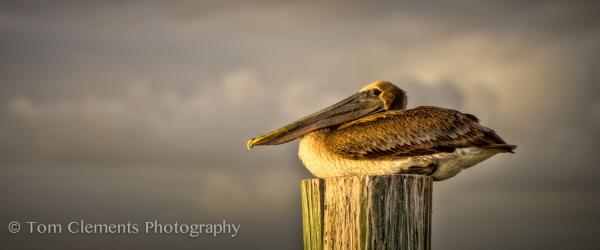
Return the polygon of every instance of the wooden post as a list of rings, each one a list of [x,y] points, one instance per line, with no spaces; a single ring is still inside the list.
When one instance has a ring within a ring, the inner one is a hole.
[[[357,176],[321,179],[309,179],[301,181],[303,227],[304,249],[409,249],[430,250],[431,233],[432,189],[432,177],[420,175],[388,175],[386,176]]]

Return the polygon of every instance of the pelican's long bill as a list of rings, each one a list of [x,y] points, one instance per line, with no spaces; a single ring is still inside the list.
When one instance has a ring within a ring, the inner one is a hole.
[[[294,122],[264,135],[251,139],[247,143],[247,148],[249,149],[257,145],[273,145],[285,143],[293,140],[301,136],[316,130],[327,127],[334,126],[347,122],[355,120],[365,116],[384,111],[384,104],[375,92],[371,91],[362,91],[351,96],[329,107]]]

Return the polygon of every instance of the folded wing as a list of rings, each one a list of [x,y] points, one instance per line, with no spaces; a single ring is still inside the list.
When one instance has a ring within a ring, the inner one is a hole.
[[[349,158],[358,159],[393,158],[407,156],[424,155],[445,152],[453,152],[456,148],[473,147],[489,147],[511,152],[515,145],[509,145],[492,130],[481,125],[475,116],[444,108],[423,106],[408,110],[390,111],[370,116],[342,125],[333,131],[330,140],[326,142],[336,153]]]

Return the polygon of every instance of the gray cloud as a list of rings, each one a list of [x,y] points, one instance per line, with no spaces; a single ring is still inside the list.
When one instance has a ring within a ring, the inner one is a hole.
[[[595,4],[557,1],[540,3],[459,1],[433,4],[385,2],[366,6],[359,2],[265,3],[257,6],[243,1],[237,4],[186,2],[137,2],[118,5],[114,2],[37,4],[3,3],[0,13],[1,54],[0,65],[0,160],[2,204],[10,204],[0,210],[6,223],[13,218],[35,218],[52,221],[81,217],[104,222],[152,217],[187,220],[238,219],[247,229],[237,241],[202,239],[204,247],[262,247],[272,234],[282,235],[270,246],[274,249],[300,247],[298,181],[309,176],[296,158],[296,143],[247,151],[244,146],[245,140],[315,111],[353,93],[366,83],[382,79],[394,82],[409,93],[409,106],[432,105],[454,108],[474,114],[510,142],[520,145],[515,155],[500,155],[460,174],[457,178],[436,184],[434,216],[434,247],[448,249],[472,249],[541,248],[547,249],[582,248],[596,243],[599,204],[595,200],[600,190],[597,161],[600,115],[600,103],[596,97],[600,83],[600,45]],[[112,243],[125,247],[197,246],[197,242],[161,237],[149,239],[153,245],[142,245],[141,239],[130,240],[65,238],[54,246],[61,249],[75,241],[95,242],[94,246]],[[11,247],[23,244],[33,247],[48,243],[43,239],[28,242],[9,239],[0,236]]]

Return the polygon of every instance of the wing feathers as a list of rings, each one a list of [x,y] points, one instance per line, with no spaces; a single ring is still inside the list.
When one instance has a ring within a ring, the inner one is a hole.
[[[326,143],[339,154],[351,158],[392,158],[396,157],[429,154],[444,152],[453,152],[455,148],[478,146],[483,147],[493,145],[497,148],[508,151],[514,149],[507,146],[497,146],[506,144],[494,131],[479,124],[476,116],[470,114],[466,114],[453,110],[435,107],[418,107],[410,110],[390,111],[360,119],[340,126],[336,130],[332,130],[329,139]]]

